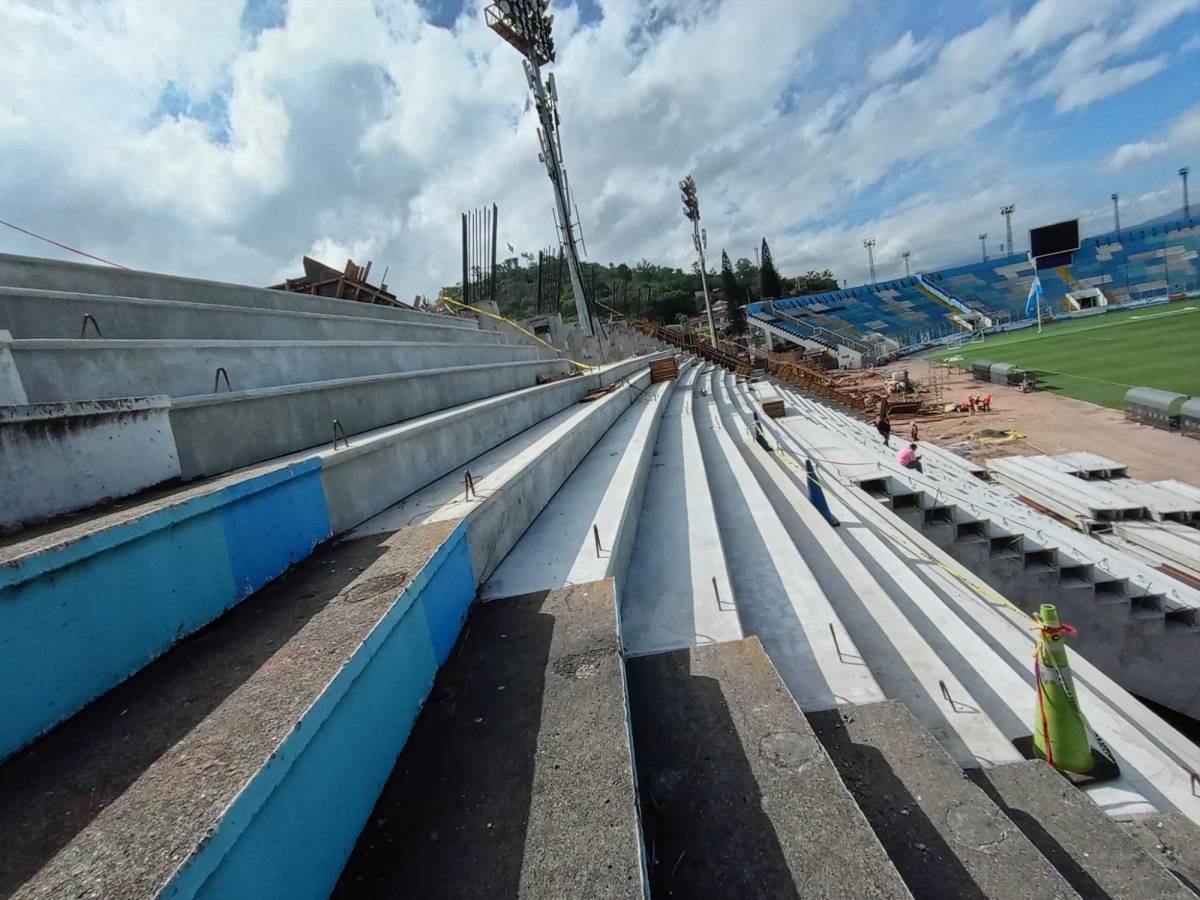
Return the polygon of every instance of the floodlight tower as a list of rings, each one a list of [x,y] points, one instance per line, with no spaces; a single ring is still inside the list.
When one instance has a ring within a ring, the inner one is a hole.
[[[1119,195],[1115,192],[1111,194],[1111,199],[1113,204],[1114,226],[1114,230],[1117,234],[1119,239],[1120,231],[1119,206]]]
[[[876,284],[876,276],[873,258],[873,250],[876,245],[876,239],[872,238],[863,240],[863,245],[866,249],[868,253],[870,279],[872,284]]]
[[[1190,209],[1188,193],[1188,176],[1190,171],[1189,167],[1185,166],[1179,169],[1178,173],[1181,178],[1182,184],[1183,206],[1183,214],[1184,218],[1190,217]]]
[[[988,259],[986,245],[987,233],[980,233],[978,237],[981,243],[982,261],[987,263]]]
[[[552,35],[553,15],[548,12],[549,0],[498,0],[485,9],[485,21],[488,26],[522,54],[526,77],[534,99],[540,123],[538,134],[540,149],[539,159],[545,166],[554,191],[560,241],[565,252],[580,328],[584,334],[590,336],[594,333],[576,242],[577,218],[574,214],[568,179],[563,163],[559,126],[558,97],[552,73],[543,84],[541,68],[555,60],[555,49]]]
[[[1014,251],[1011,223],[1011,217],[1015,210],[1015,204],[1003,205],[1000,211],[1005,220],[1006,228],[1006,238],[1007,254],[1011,255]]]
[[[693,243],[698,254],[702,286],[704,296],[712,346],[716,347],[715,330],[706,278],[704,252],[706,248],[706,232],[699,227],[700,215],[695,179],[690,174],[679,183],[684,216],[693,224]],[[730,298],[726,301],[731,304],[736,301]]]
[[[909,250],[904,250],[901,255],[904,261],[906,278],[910,276],[910,268],[909,259],[911,254]]]

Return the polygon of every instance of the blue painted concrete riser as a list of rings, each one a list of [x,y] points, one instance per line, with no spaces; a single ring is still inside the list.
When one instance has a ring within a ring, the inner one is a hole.
[[[165,898],[209,898],[227,900],[276,897],[324,899],[333,887],[425,700],[438,668],[453,645],[475,594],[464,523],[450,535],[405,590],[263,768],[250,780],[204,846],[182,868],[161,895]]]
[[[331,536],[317,460],[310,460],[201,496],[0,567],[0,749],[2,759],[121,681],[308,555],[317,544]]]

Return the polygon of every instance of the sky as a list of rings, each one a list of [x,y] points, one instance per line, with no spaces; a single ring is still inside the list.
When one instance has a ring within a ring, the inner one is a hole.
[[[553,0],[562,143],[590,259],[600,263],[645,260],[688,268],[694,253],[678,199],[677,181],[694,173],[713,267],[721,249],[749,258],[764,236],[784,274],[829,268],[853,285],[867,280],[866,238],[874,238],[878,278],[901,276],[905,249],[916,272],[980,258],[980,232],[993,256],[1005,238],[1000,206],[1014,203],[1013,231],[1019,250],[1030,227],[1079,215],[1086,234],[1112,227],[1111,192],[1120,193],[1122,224],[1131,224],[1180,207],[1179,167],[1192,166],[1194,207],[1200,205],[1200,0],[573,0]],[[130,267],[263,285],[299,274],[304,253],[334,265],[371,260],[399,296],[429,295],[460,278],[460,212],[498,203],[500,248],[529,252],[555,244],[552,190],[537,156],[536,124],[518,54],[485,27],[481,2],[465,0],[0,0],[0,219]],[[0,252],[72,258],[62,251],[0,226]]]

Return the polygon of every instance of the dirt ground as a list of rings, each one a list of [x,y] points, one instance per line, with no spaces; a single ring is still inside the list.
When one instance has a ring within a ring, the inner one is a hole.
[[[1147,426],[1125,421],[1122,412],[1047,392],[1021,393],[1018,388],[996,385],[983,386],[964,371],[954,370],[942,375],[944,402],[965,401],[968,394],[992,393],[991,413],[952,413],[930,420],[920,420],[920,436],[977,461],[1000,456],[1089,451],[1128,464],[1130,476],[1146,480],[1174,478],[1200,485],[1200,442]],[[907,369],[911,379],[924,383],[931,381],[932,365],[926,360],[912,359],[890,365],[888,369]],[[1011,441],[979,441],[969,436],[983,429],[1017,432],[1025,437]],[[909,417],[893,415],[893,428],[896,434],[907,436]]]

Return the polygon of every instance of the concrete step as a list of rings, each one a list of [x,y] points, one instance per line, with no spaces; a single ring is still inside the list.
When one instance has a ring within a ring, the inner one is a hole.
[[[344,436],[353,437],[372,430],[566,376],[573,371],[569,363],[558,360],[533,360],[402,372],[180,398],[171,402],[170,423],[183,480],[224,472],[334,440],[331,423],[336,419]]]
[[[629,383],[589,403],[562,412],[530,442],[520,435],[506,444],[519,449],[477,483],[481,497],[427,509],[420,521],[388,529],[378,519],[326,548],[31,746],[0,768],[0,778],[12,774],[14,804],[0,811],[0,837],[7,847],[26,840],[0,878],[27,896],[57,896],[67,882],[102,896],[138,897],[327,896],[401,748],[437,668],[450,654],[477,588],[613,421],[631,404],[650,377],[645,367]],[[54,697],[62,680],[49,675],[45,692]],[[593,674],[584,659],[579,677]]]
[[[380,341],[291,341],[117,340],[88,338],[65,340],[36,339],[12,341],[10,351],[28,403],[37,403],[164,394],[173,397],[199,396],[219,389],[237,391],[319,381],[459,366],[525,361],[539,358],[538,348],[513,344]],[[216,372],[224,368],[229,387]]]
[[[626,588],[621,597],[622,640],[624,653],[636,655],[742,638],[742,632],[707,482],[695,424],[697,365],[682,373],[663,415],[640,514]]]
[[[309,554],[317,543],[349,529],[451,472],[461,491],[462,466],[499,443],[575,405],[592,388],[640,372],[647,378],[651,355],[606,367],[587,375],[477,401],[353,438],[349,447],[325,447],[285,457],[179,489],[156,493],[43,530],[21,533],[0,544],[0,706],[9,711],[0,728],[0,757],[6,756],[124,678]],[[574,437],[567,472],[544,471],[537,490],[556,489],[619,412],[615,405],[594,402],[577,409],[603,409],[606,422],[598,418]],[[525,506],[511,520],[527,526],[548,498],[535,507]],[[48,641],[58,648],[58,656],[44,653]]]
[[[85,316],[91,316],[102,338],[109,339],[358,340],[423,341],[462,343],[506,343],[501,334],[464,325],[451,318],[415,322],[337,314],[302,312],[289,309],[271,309],[0,287],[0,329],[7,330],[14,339],[40,338],[75,339],[85,337]],[[86,334],[97,334],[90,321],[86,323]]]
[[[1126,834],[1172,873],[1178,881],[1196,896],[1200,896],[1200,826],[1178,812],[1162,815],[1154,815],[1137,818],[1120,823]]]
[[[0,529],[11,530],[91,507],[98,502],[118,500],[163,482],[216,475],[464,404],[568,375],[568,362],[535,360],[379,375],[187,397],[53,403],[0,408],[0,441],[13,463],[0,478],[16,500],[0,511]]]
[[[1028,736],[1032,726],[1033,706],[1031,659],[1033,634],[1028,616],[1008,602],[920,532],[879,508],[875,502],[852,486],[857,467],[841,467],[842,451],[825,435],[826,488],[861,515],[928,588],[930,601],[918,605],[908,617],[955,675],[968,686],[980,709],[1009,740]],[[1117,818],[1175,809],[1200,822],[1200,800],[1189,781],[1191,772],[1200,771],[1200,750],[1090,662],[1086,654],[1077,653],[1072,638],[1071,661],[1079,702],[1092,725],[1113,749],[1121,766],[1121,776],[1114,781],[1089,785],[1083,789],[1108,814]],[[1080,566],[1073,560],[1071,570],[1077,572]]]
[[[756,634],[797,704],[805,711],[882,700],[884,695],[819,581],[784,526],[743,454],[764,453],[745,424],[723,418],[718,408],[727,395],[727,385],[733,376],[723,371],[714,375],[705,396],[695,397],[696,423],[707,475],[743,628],[747,634]],[[756,403],[764,395],[760,389],[755,396]]]
[[[633,543],[662,415],[677,381],[673,379],[648,386],[597,443],[481,589],[482,599],[513,596],[612,577],[621,596],[633,551]]]
[[[972,778],[1085,900],[1138,900],[1149,896],[1166,900],[1190,900],[1193,896],[1162,866],[1162,854],[1149,854],[1132,839],[1124,829],[1046,763],[1039,761],[1022,762],[973,771]]]
[[[469,327],[475,327],[475,321],[382,305],[369,304],[237,284],[41,258],[0,254],[0,286],[67,292],[269,309],[289,310],[401,321],[442,323],[447,320]]]
[[[631,718],[651,892],[656,896],[707,897],[815,897],[902,898],[910,895],[762,648],[754,637],[626,660]]]
[[[967,767],[1020,758],[1007,737],[981,709],[1008,709],[991,702],[992,685],[1003,684],[1022,690],[1021,680],[1001,666],[990,666],[985,647],[944,609],[943,605],[910,569],[908,560],[881,540],[864,518],[841,502],[833,487],[825,487],[826,500],[840,525],[833,528],[808,500],[802,453],[779,422],[767,427],[778,449],[772,454],[763,454],[754,446],[747,455],[788,536],[807,561],[840,618],[840,625],[858,649],[847,661],[869,668],[885,696],[902,701],[961,766]],[[729,416],[750,413],[745,401],[735,388],[726,407],[724,392],[717,395]]]
[[[614,581],[607,579],[476,604],[373,810],[333,894],[334,898],[405,896],[460,898],[642,898],[641,849],[621,661],[617,637]]]
[[[448,522],[328,546],[0,767],[0,895],[23,898],[82,896],[122,898],[268,896],[323,899],[334,883],[431,685],[439,663],[473,594],[463,528]]]
[[[901,702],[889,702],[809,714],[813,729],[915,898],[970,897],[1022,900],[1026,898],[1073,898],[1079,896],[1029,840],[965,774]]]

